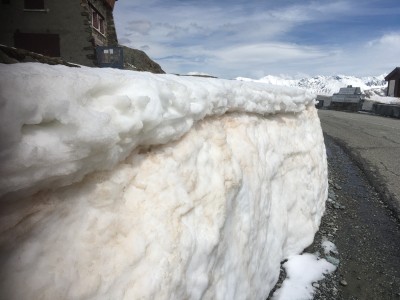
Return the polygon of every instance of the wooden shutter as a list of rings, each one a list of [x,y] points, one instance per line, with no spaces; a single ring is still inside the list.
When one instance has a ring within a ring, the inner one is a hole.
[[[15,47],[20,48],[48,56],[55,57],[60,57],[60,42],[58,34],[47,34],[25,33],[20,33],[18,32],[14,34],[14,43]]]
[[[24,8],[27,9],[44,9],[44,0],[24,0]]]

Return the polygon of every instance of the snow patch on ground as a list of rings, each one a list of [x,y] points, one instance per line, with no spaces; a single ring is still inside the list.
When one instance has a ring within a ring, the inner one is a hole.
[[[324,275],[334,272],[336,270],[336,266],[335,266],[324,259],[320,259],[316,254],[305,253],[301,255],[295,255],[289,258],[283,265],[286,271],[287,277],[284,281],[281,288],[275,291],[272,300],[312,300],[315,292],[315,289],[312,284],[324,278]]]
[[[324,250],[325,255],[329,255],[331,253],[338,254],[338,253],[336,245],[325,238],[322,242],[322,245],[321,245]]]

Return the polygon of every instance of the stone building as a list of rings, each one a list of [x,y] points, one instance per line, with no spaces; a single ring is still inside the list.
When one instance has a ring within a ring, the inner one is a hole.
[[[118,42],[113,17],[113,10],[116,0],[1,0],[0,5],[0,17],[2,24],[0,28],[0,44],[24,49],[52,57],[58,57],[67,61],[88,66],[97,66],[96,51],[96,46],[117,46]]]
[[[342,110],[351,111],[356,111],[361,110],[362,106],[364,102],[365,95],[361,91],[360,87],[355,87],[348,85],[349,86],[340,89],[338,93],[335,93],[331,96],[317,95],[316,100],[317,104],[316,105],[317,108],[324,109]]]
[[[349,85],[345,88],[340,88],[339,92],[333,94],[332,99],[330,105],[330,109],[344,110],[355,111],[361,110],[362,104],[364,100],[365,96],[361,91],[360,87],[354,87],[351,85]]]
[[[322,95],[317,95],[316,100],[317,104],[316,105],[317,108],[326,109],[328,109],[330,106],[332,100],[332,96]]]
[[[400,97],[400,67],[397,67],[385,77],[385,80],[389,82],[388,83],[387,96],[392,97]]]

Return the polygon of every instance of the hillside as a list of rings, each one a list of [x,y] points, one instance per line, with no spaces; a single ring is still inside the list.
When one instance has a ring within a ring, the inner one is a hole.
[[[139,71],[144,71],[161,74],[165,73],[159,64],[150,59],[146,53],[140,50],[131,48],[125,46],[119,45],[123,47],[124,59],[124,69]]]

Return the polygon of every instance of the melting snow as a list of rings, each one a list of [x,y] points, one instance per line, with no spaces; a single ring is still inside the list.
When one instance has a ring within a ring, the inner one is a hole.
[[[322,242],[322,245],[321,245],[324,250],[325,255],[329,255],[331,253],[337,254],[338,253],[336,245],[325,238]]]
[[[323,279],[325,274],[332,273],[337,268],[335,266],[324,259],[320,259],[314,254],[305,253],[303,254],[290,257],[284,265],[287,275],[287,277],[284,281],[281,288],[275,291],[272,300],[309,300],[313,299],[315,289],[312,285],[312,283]]]
[[[311,94],[300,89],[244,82],[141,73],[108,69],[72,68],[27,63],[11,65],[0,65],[1,138],[0,159],[0,292],[7,299],[265,299],[278,278],[280,261],[301,251],[311,243],[324,211],[328,185],[326,157],[321,128]]]

